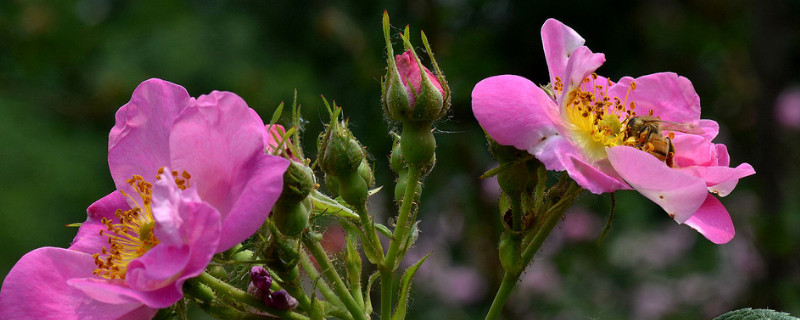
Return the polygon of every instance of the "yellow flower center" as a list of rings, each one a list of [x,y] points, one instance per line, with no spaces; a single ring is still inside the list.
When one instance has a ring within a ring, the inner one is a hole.
[[[631,118],[636,116],[635,103],[627,101],[629,93],[636,88],[636,82],[631,82],[625,97],[622,101],[617,97],[608,97],[608,89],[614,84],[609,80],[605,83],[599,83],[597,75],[593,73],[584,80],[582,85],[567,93],[564,104],[564,117],[573,140],[589,159],[598,160],[606,158],[606,148],[625,144],[624,124]],[[562,80],[558,76],[553,86],[554,90],[560,94],[564,90]],[[585,91],[587,87],[591,87],[591,91]]]
[[[99,231],[99,235],[107,237],[109,245],[102,248],[100,252],[93,255],[94,261],[97,267],[93,272],[94,275],[107,279],[125,279],[128,265],[133,260],[140,257],[152,248],[159,244],[159,241],[153,232],[156,224],[151,207],[152,199],[152,184],[148,182],[141,175],[135,175],[126,181],[139,196],[135,198],[121,190],[119,191],[130,200],[133,206],[130,210],[117,209],[115,213],[118,223],[102,217],[101,223],[107,228]],[[188,187],[190,175],[184,171],[179,175],[177,171],[171,172],[177,186],[182,190]],[[165,172],[163,167],[158,170],[157,180]]]

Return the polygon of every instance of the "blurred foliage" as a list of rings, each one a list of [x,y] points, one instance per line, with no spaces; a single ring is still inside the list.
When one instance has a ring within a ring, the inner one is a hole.
[[[388,10],[397,31],[410,23],[415,38],[424,29],[454,92],[450,118],[437,124],[438,166],[427,179],[421,212],[423,234],[417,247],[406,260],[436,251],[420,269],[409,310],[410,319],[476,319],[485,314],[501,275],[495,248],[499,233],[496,186],[476,178],[492,165],[482,132],[470,112],[470,93],[475,83],[488,76],[513,72],[543,84],[548,77],[538,29],[547,17],[556,17],[579,32],[593,51],[606,53],[607,62],[598,72],[614,79],[671,70],[691,79],[703,102],[703,117],[719,121],[722,128],[719,141],[728,145],[733,163],[750,162],[758,173],[742,180],[736,191],[724,200],[737,226],[737,237],[728,245],[714,246],[685,226],[676,226],[658,207],[631,191],[618,194],[616,215],[610,234],[599,248],[595,244],[609,207],[608,196],[584,195],[581,205],[568,216],[528,270],[505,310],[507,319],[557,318],[650,319],[708,318],[742,307],[769,308],[800,315],[800,143],[800,131],[780,126],[773,114],[777,95],[800,80],[800,1],[653,1],[625,2],[443,1],[374,2],[352,1],[223,1],[13,0],[0,3],[0,80],[0,241],[5,244],[0,259],[0,279],[24,253],[42,246],[67,247],[76,230],[63,225],[84,220],[86,206],[113,190],[105,159],[107,133],[113,125],[115,110],[128,101],[135,86],[154,76],[184,85],[193,97],[215,90],[235,91],[266,119],[281,101],[290,99],[296,87],[306,121],[304,136],[308,154],[325,118],[320,93],[342,105],[354,132],[372,154],[378,184],[391,185],[393,177],[388,167],[392,124],[384,120],[380,106],[380,83],[385,57],[379,19],[384,9]],[[376,213],[392,212],[391,195],[378,195],[372,204]]]

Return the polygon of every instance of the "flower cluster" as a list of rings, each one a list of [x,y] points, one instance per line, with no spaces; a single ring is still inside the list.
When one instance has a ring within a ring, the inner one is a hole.
[[[116,124],[109,134],[109,170],[118,189],[89,206],[87,217],[69,248],[39,248],[22,257],[5,279],[0,296],[0,314],[15,319],[83,319],[150,318],[161,308],[168,307],[183,297],[183,282],[202,273],[215,253],[224,251],[251,236],[266,218],[281,191],[283,174],[289,161],[264,153],[269,139],[262,120],[236,94],[215,91],[194,99],[181,86],[152,78],[136,88],[129,103],[120,108],[116,115]]]
[[[536,156],[549,170],[566,171],[578,184],[594,193],[602,193],[633,188],[662,207],[676,222],[688,224],[714,243],[725,243],[734,236],[733,224],[725,208],[710,192],[723,197],[732,191],[739,179],[755,172],[747,162],[732,168],[726,146],[711,142],[720,129],[715,121],[700,119],[700,100],[689,80],[673,73],[656,73],[637,78],[625,77],[616,82],[594,73],[605,61],[605,56],[584,46],[584,40],[573,29],[552,18],[542,26],[543,45],[550,76],[550,84],[541,88],[523,77],[504,75],[487,78],[477,84],[472,93],[474,115],[489,135],[500,144],[513,146]]]

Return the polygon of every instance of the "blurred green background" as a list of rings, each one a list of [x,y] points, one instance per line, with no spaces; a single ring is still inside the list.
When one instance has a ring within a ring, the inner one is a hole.
[[[373,157],[379,185],[393,185],[387,162],[393,125],[384,120],[380,106],[380,81],[385,59],[380,21],[383,10],[389,10],[395,33],[409,23],[417,46],[419,30],[424,29],[454,92],[450,118],[437,123],[437,167],[427,179],[420,216],[423,220],[421,240],[405,261],[409,263],[433,249],[434,255],[420,269],[410,304],[410,319],[478,319],[486,312],[502,275],[495,249],[500,230],[496,205],[497,186],[476,178],[493,165],[481,130],[471,114],[470,92],[475,83],[488,76],[512,72],[543,84],[548,78],[538,29],[551,16],[578,30],[593,51],[606,53],[607,62],[597,72],[613,79],[673,70],[692,81],[703,102],[703,117],[719,121],[722,131],[717,141],[728,145],[733,165],[749,161],[758,173],[741,181],[736,191],[723,200],[733,218],[738,234],[730,244],[715,246],[687,227],[676,225],[662,210],[635,192],[618,192],[616,216],[610,234],[600,247],[595,246],[609,208],[609,197],[585,194],[545,245],[510,298],[505,319],[666,319],[709,318],[740,307],[772,308],[800,315],[800,86],[800,1],[701,1],[575,2],[419,0],[406,2],[328,1],[162,1],[72,0],[40,1],[11,0],[0,3],[0,279],[24,253],[42,246],[68,247],[76,230],[63,225],[85,220],[85,207],[114,189],[106,163],[107,135],[114,122],[114,112],[129,100],[134,87],[154,76],[184,85],[193,97],[215,90],[234,91],[267,120],[281,100],[289,102],[296,87],[305,120],[305,152],[314,159],[314,140],[327,116],[319,95],[335,100]],[[372,209],[385,220],[393,205],[387,192],[373,198]]]

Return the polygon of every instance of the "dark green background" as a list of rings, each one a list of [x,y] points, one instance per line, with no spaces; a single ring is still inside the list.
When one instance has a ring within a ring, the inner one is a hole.
[[[719,141],[729,147],[733,164],[749,161],[758,173],[741,181],[737,190],[724,200],[737,226],[737,236],[729,245],[715,246],[685,227],[676,225],[659,208],[634,192],[618,193],[618,210],[610,235],[599,248],[594,244],[609,206],[609,196],[583,195],[580,206],[594,222],[591,239],[563,241],[566,227],[560,226],[508,303],[506,319],[540,319],[708,318],[739,307],[773,308],[800,315],[800,185],[800,131],[780,126],[773,117],[777,94],[800,81],[800,3],[796,1],[644,1],[624,3],[453,0],[396,2],[328,1],[132,1],[93,0],[33,1],[13,0],[0,3],[0,239],[0,278],[4,276],[24,253],[42,246],[67,247],[76,230],[63,225],[84,220],[86,206],[114,189],[106,164],[107,137],[116,109],[128,101],[137,83],[155,76],[183,85],[194,97],[217,89],[238,93],[267,120],[280,101],[290,101],[296,87],[305,119],[305,150],[313,159],[313,141],[326,117],[320,93],[342,105],[354,131],[374,157],[378,184],[392,186],[392,176],[386,161],[391,142],[380,106],[380,82],[385,60],[380,21],[383,10],[388,9],[396,31],[410,23],[414,43],[421,47],[417,31],[424,29],[454,92],[450,118],[437,123],[438,164],[427,180],[420,217],[424,220],[418,251],[434,250],[435,258],[423,265],[412,299],[409,319],[473,319],[483,316],[501,277],[494,247],[500,231],[495,200],[476,177],[492,166],[481,131],[471,114],[470,93],[475,83],[488,76],[509,73],[525,76],[540,84],[548,80],[539,31],[546,18],[556,17],[579,32],[593,51],[606,53],[607,62],[597,72],[615,79],[664,71],[674,71],[690,79],[701,98],[704,118],[717,120],[721,126]],[[392,206],[387,196],[378,196],[373,203],[376,213]]]

